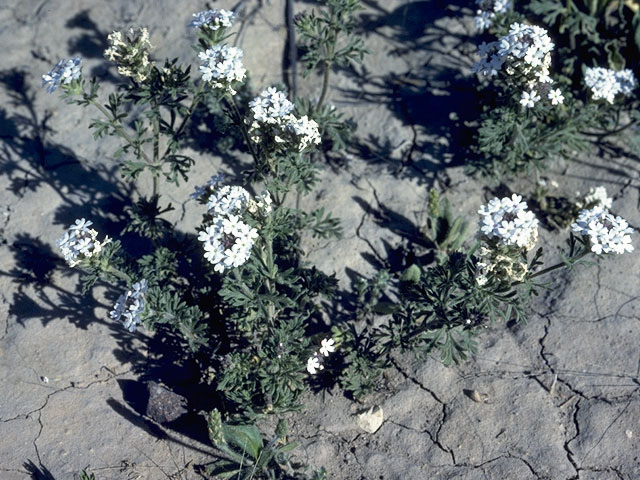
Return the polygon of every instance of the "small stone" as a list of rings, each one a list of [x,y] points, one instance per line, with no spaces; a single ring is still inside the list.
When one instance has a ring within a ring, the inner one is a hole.
[[[357,415],[356,422],[359,427],[366,432],[371,433],[375,433],[381,426],[383,422],[383,409],[379,406],[371,406],[368,410],[364,411]]]
[[[161,424],[169,423],[175,420],[187,412],[186,406],[187,402],[186,398],[171,391],[155,382],[151,381],[147,384],[149,394],[149,398],[146,410],[146,415]]]
[[[488,401],[488,395],[484,394],[481,393],[476,390],[463,389],[463,393],[469,398],[475,402],[478,403],[487,403]]]
[[[632,430],[628,429],[625,432],[625,433],[627,437],[627,438],[631,439],[633,437],[633,433]]]

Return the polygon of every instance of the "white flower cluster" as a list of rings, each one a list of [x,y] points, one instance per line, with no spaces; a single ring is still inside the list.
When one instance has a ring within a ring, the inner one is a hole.
[[[523,202],[520,195],[513,194],[511,198],[507,197],[501,199],[495,198],[479,209],[478,213],[481,217],[481,232],[487,240],[496,241],[498,245],[524,248],[527,252],[534,246],[538,238],[538,221],[533,213],[527,210],[527,203]]]
[[[633,247],[630,234],[634,231],[623,218],[610,214],[607,209],[599,206],[590,209],[580,211],[578,218],[571,226],[572,231],[583,236],[588,238],[591,247],[591,251],[597,254],[608,253],[613,253],[620,254],[633,251]]]
[[[248,191],[241,187],[228,185],[220,186],[223,176],[214,176],[204,187],[196,187],[196,191],[191,198],[203,199],[208,194],[206,202],[208,213],[212,216],[212,220],[199,234],[198,239],[204,243],[204,258],[214,265],[214,270],[223,273],[226,269],[235,268],[245,263],[250,256],[255,240],[258,236],[257,229],[244,222],[241,217],[247,212],[252,215],[264,217],[272,212],[272,200],[268,192],[264,192],[253,199]]]
[[[496,76],[500,71],[522,83],[523,90],[520,102],[525,108],[533,108],[543,96],[553,105],[563,104],[564,97],[559,89],[550,89],[549,85],[554,82],[550,76],[551,56],[554,46],[546,30],[537,26],[513,23],[508,34],[493,42],[487,43],[483,42],[479,48],[479,55],[483,58],[474,64],[473,71],[486,76]]]
[[[123,326],[133,333],[141,322],[141,317],[145,310],[146,303],[145,296],[148,286],[145,278],[140,281],[132,285],[132,290],[128,290],[124,295],[120,295],[113,309],[110,313],[110,319],[119,320],[123,317]]]
[[[153,47],[150,42],[148,29],[143,27],[138,29],[130,28],[123,37],[122,32],[115,31],[108,35],[109,48],[105,50],[104,55],[107,59],[116,63],[118,72],[122,75],[131,78],[137,82],[142,82],[148,77],[150,69],[149,52]]]
[[[252,140],[257,143],[266,143],[271,141],[276,144],[285,145],[294,150],[302,152],[311,146],[319,144],[321,140],[317,122],[305,116],[298,118],[292,113],[294,106],[286,97],[284,93],[270,87],[249,103],[251,110],[251,115],[248,121],[250,126],[249,131]]]
[[[244,222],[236,215],[227,215],[214,218],[211,224],[199,233],[198,239],[204,243],[204,256],[214,267],[214,271],[222,273],[227,269],[235,268],[245,263],[250,257],[254,242],[258,235],[257,230]]]
[[[46,74],[42,75],[42,86],[47,86],[47,92],[52,93],[61,85],[65,85],[71,83],[71,81],[79,79],[81,75],[81,58],[77,56],[69,60],[61,60]]]
[[[83,260],[99,253],[105,245],[112,241],[107,235],[102,242],[97,240],[98,232],[89,228],[93,223],[82,218],[76,220],[74,225],[70,226],[68,230],[58,239],[56,243],[65,259],[70,267],[74,267]]]
[[[476,0],[476,4],[478,9],[474,18],[476,28],[481,32],[487,29],[491,26],[496,15],[506,13],[509,9],[512,3],[508,0]]]
[[[306,368],[310,375],[315,375],[319,371],[324,369],[323,360],[325,360],[321,357],[328,357],[330,353],[335,352],[335,343],[333,339],[323,339],[321,342],[321,347],[319,350],[320,355],[315,351],[312,356],[308,358]]]
[[[243,81],[247,70],[243,67],[242,60],[243,54],[242,50],[236,47],[229,47],[225,45],[217,45],[199,53],[199,57],[202,61],[201,65],[199,69],[202,74],[203,81],[208,82],[215,88],[223,89],[235,96],[236,91],[232,87],[234,83]]]
[[[314,120],[310,119],[305,115],[298,119],[291,114],[284,118],[286,119],[285,129],[289,134],[288,136],[292,145],[299,151],[303,151],[312,145],[317,145],[321,143],[321,139],[318,128],[318,124]]]
[[[290,113],[294,108],[293,103],[288,100],[285,93],[277,90],[275,87],[269,87],[252,100],[249,104],[254,121],[266,124],[275,124],[280,122],[281,118]]]
[[[616,95],[621,94],[628,97],[637,85],[637,81],[632,71],[628,69],[617,71],[600,67],[587,67],[585,70],[584,79],[585,83],[591,91],[594,100],[603,98],[611,104],[613,104]]]
[[[207,202],[207,206],[211,214],[215,216],[233,215],[244,212],[247,209],[251,196],[247,190],[239,186],[235,186],[225,185],[215,191],[210,196]]]
[[[235,12],[222,9],[213,9],[199,12],[192,15],[194,18],[188,25],[195,28],[200,28],[205,27],[215,31],[222,27],[223,28],[229,28],[232,26],[235,16]]]
[[[603,186],[599,186],[597,187],[591,187],[588,194],[584,197],[583,201],[577,203],[578,207],[588,206],[592,207],[599,206],[605,209],[611,209],[613,199],[609,197],[605,187]]]

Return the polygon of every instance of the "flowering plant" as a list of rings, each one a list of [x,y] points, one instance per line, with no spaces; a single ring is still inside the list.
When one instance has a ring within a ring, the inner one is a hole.
[[[377,313],[387,314],[382,321],[368,323],[369,327],[358,331],[352,326],[336,330],[335,337],[340,338],[346,351],[342,385],[357,396],[366,393],[374,388],[384,367],[390,364],[394,350],[410,350],[425,355],[437,349],[445,365],[464,360],[478,349],[473,336],[480,330],[499,320],[527,321],[529,300],[546,286],[541,277],[561,268],[572,268],[583,261],[587,255],[620,254],[633,251],[631,236],[633,231],[624,219],[609,213],[611,201],[603,187],[597,187],[574,205],[576,213],[561,262],[545,267],[543,248],[536,248],[539,222],[520,195],[493,199],[478,209],[479,227],[473,247],[465,247],[440,257],[436,265],[424,266],[415,263],[392,277],[384,270],[373,279],[361,281],[360,298],[367,300],[361,303],[361,311],[368,316]]]
[[[587,150],[593,141],[618,133],[636,124],[638,120],[637,101],[631,93],[638,87],[634,72],[623,66],[636,64],[638,51],[633,39],[638,16],[621,4],[619,9],[606,8],[606,2],[571,2],[567,4],[554,0],[534,0],[522,11],[509,11],[501,4],[481,11],[476,19],[479,32],[487,29],[499,39],[479,45],[479,59],[472,69],[491,82],[480,89],[484,111],[481,116],[475,149],[477,155],[470,167],[470,171],[496,176],[543,169],[549,159],[558,156],[569,157],[576,152]]]
[[[83,78],[80,57],[58,63],[42,80],[50,93],[60,88],[68,102],[97,109],[102,116],[91,123],[95,138],[113,136],[121,143],[114,155],[119,161],[124,178],[132,182],[147,174],[152,178],[151,190],[124,209],[129,221],[123,231],[139,236],[146,254],[140,255],[124,241],[100,236],[90,220],[77,220],[57,242],[67,263],[81,271],[84,290],[88,290],[99,280],[113,284],[118,296],[109,316],[132,333],[139,327],[178,335],[193,353],[202,369],[202,386],[222,396],[226,416],[251,420],[255,415],[300,408],[300,397],[309,387],[309,382],[340,347],[335,340],[325,335],[320,297],[331,298],[337,280],[306,263],[300,243],[303,234],[321,237],[340,237],[341,231],[338,221],[320,207],[308,212],[293,205],[290,194],[305,195],[313,190],[317,167],[311,155],[323,146],[323,135],[330,131],[334,146],[340,118],[335,109],[319,114],[322,102],[297,102],[275,87],[268,87],[248,102],[238,91],[248,92],[242,50],[225,44],[236,14],[221,9],[195,13],[189,25],[197,32],[197,75],[176,60],[155,61],[148,29],[142,28],[109,34],[105,57],[114,63],[125,81],[103,101],[101,83]],[[253,163],[240,182],[230,182],[220,173],[194,189],[188,208],[199,209],[203,219],[188,235],[177,232],[168,215],[174,208],[162,195],[162,182],[186,183],[195,160],[181,152],[191,117],[200,109],[212,105],[224,114],[224,128],[236,131]],[[353,26],[351,15],[360,8],[357,1],[349,0],[330,4],[332,20],[322,27],[340,33],[337,21]],[[329,62],[343,60],[344,54],[330,54]],[[327,48],[318,42],[309,48]],[[346,56],[358,60],[354,52]]]

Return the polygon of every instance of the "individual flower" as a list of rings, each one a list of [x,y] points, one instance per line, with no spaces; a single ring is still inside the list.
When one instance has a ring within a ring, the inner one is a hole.
[[[314,352],[313,356],[309,357],[307,361],[306,367],[307,371],[312,375],[315,375],[319,370],[323,370],[324,368],[318,356],[317,352]]]
[[[620,254],[633,251],[633,247],[630,234],[634,232],[625,220],[619,216],[615,216],[611,214],[604,208],[599,205],[590,209],[581,210],[576,221],[570,226],[573,232],[581,235],[586,239],[588,239],[591,251],[597,254],[608,253],[613,253]]]
[[[107,59],[116,63],[118,72],[124,76],[132,78],[136,82],[142,82],[147,79],[151,69],[151,64],[149,60],[149,52],[153,47],[150,42],[148,29],[142,27],[137,29],[131,28],[123,35],[122,32],[115,31],[108,35],[108,39],[109,47],[105,50],[104,55]]]
[[[84,260],[90,258],[99,253],[105,245],[112,241],[107,235],[102,242],[97,240],[98,234],[96,230],[88,228],[93,224],[83,218],[75,221],[75,224],[69,227],[67,232],[64,233],[56,242],[63,256],[70,267],[74,267]]]
[[[557,105],[562,104],[564,100],[564,96],[562,94],[560,89],[551,89],[548,94],[548,98],[552,105]]]
[[[330,353],[336,352],[335,351],[335,343],[333,339],[323,339],[321,342],[321,347],[319,351],[323,356],[328,357]]]
[[[133,333],[141,322],[143,313],[144,313],[146,304],[145,300],[145,296],[148,286],[146,279],[140,281],[133,284],[132,288],[119,297],[113,309],[110,313],[110,318],[117,320],[123,319],[123,326]]]
[[[523,202],[520,195],[513,194],[511,198],[507,197],[500,199],[494,198],[487,205],[483,205],[478,211],[481,218],[481,233],[486,241],[495,242],[499,246],[517,247],[530,251],[538,240],[538,221],[533,213],[527,209],[527,203]]]
[[[61,60],[46,74],[42,75],[42,87],[47,86],[47,93],[53,93],[61,85],[68,85],[74,80],[78,80],[81,75],[81,58],[77,56],[69,60]]]
[[[485,30],[491,26],[496,15],[506,13],[509,9],[512,3],[508,0],[476,0],[476,4],[478,7],[474,21],[477,29],[481,32]]]
[[[534,89],[529,92],[522,92],[521,97],[520,103],[523,107],[528,108],[533,108],[540,99],[540,97]]]
[[[617,94],[621,94],[627,97],[637,87],[637,81],[632,71],[628,69],[617,71],[600,67],[586,67],[584,75],[584,81],[591,91],[593,100],[604,99],[612,105]]]
[[[233,85],[244,80],[246,71],[242,63],[243,51],[236,47],[229,47],[225,45],[217,45],[199,53],[199,57],[202,62],[199,71],[201,72],[203,81],[207,82],[214,88],[222,89],[234,96],[236,92],[233,88]]]
[[[232,26],[235,16],[235,12],[222,9],[212,9],[209,10],[198,12],[192,15],[194,18],[189,24],[190,27],[199,28],[207,28],[214,31],[223,28],[229,28]]]

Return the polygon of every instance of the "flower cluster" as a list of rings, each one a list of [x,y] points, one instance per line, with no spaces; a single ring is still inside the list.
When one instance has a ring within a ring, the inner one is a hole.
[[[501,281],[516,282],[522,281],[528,271],[528,265],[526,261],[523,261],[522,257],[509,249],[501,248],[490,248],[484,245],[479,248],[477,255],[478,259],[476,266],[476,274],[475,278],[478,285],[482,286],[487,284],[490,278],[496,279]]]
[[[229,28],[232,26],[235,16],[234,12],[223,9],[212,9],[209,10],[198,12],[192,15],[194,18],[189,24],[190,27],[199,28],[207,28],[214,31],[223,28]]]
[[[122,75],[131,78],[136,82],[143,82],[148,77],[151,66],[149,59],[149,52],[152,47],[149,38],[149,31],[145,28],[130,28],[124,36],[120,31],[115,31],[108,35],[109,48],[105,50],[104,55],[107,59],[116,63],[118,72]]]
[[[613,199],[609,197],[605,187],[603,185],[598,187],[591,187],[588,194],[584,197],[583,201],[577,202],[577,207],[591,208],[599,206],[605,209],[611,208]]]
[[[628,69],[617,71],[600,67],[587,67],[585,70],[584,79],[585,83],[591,91],[594,100],[603,98],[611,104],[613,104],[616,95],[621,94],[628,97],[637,85],[637,81],[632,71]]]
[[[74,267],[84,260],[93,256],[99,253],[105,245],[112,241],[107,235],[102,242],[97,240],[98,232],[89,228],[93,223],[82,218],[76,220],[74,225],[70,226],[68,230],[58,239],[56,243],[65,259],[70,267]]]
[[[495,198],[478,210],[482,224],[480,229],[484,239],[499,246],[515,247],[529,251],[535,246],[538,238],[538,221],[533,213],[527,210],[527,203],[523,202],[520,195],[513,194],[511,198],[507,197],[501,199]]]
[[[225,185],[218,189],[210,195],[207,202],[207,206],[210,214],[217,216],[234,215],[245,211],[251,198],[251,196],[247,190],[239,186],[235,186]]]
[[[597,206],[590,209],[580,211],[578,218],[571,226],[572,231],[581,235],[588,240],[592,251],[597,254],[608,253],[613,253],[620,254],[633,251],[633,247],[630,234],[634,232],[625,220],[619,216],[615,216],[609,213],[607,209],[600,206]]]
[[[243,216],[247,213],[255,217],[264,218],[272,211],[272,201],[268,192],[264,192],[253,199],[249,192],[243,188],[238,186],[220,185],[223,175],[213,176],[204,187],[197,187],[192,197],[206,203],[211,219],[199,234],[198,238],[204,245],[204,258],[214,265],[214,270],[221,273],[228,269],[235,268],[245,263],[250,256],[255,240],[258,236],[258,231],[243,220]]]
[[[235,268],[245,263],[250,257],[254,242],[258,235],[257,230],[244,222],[236,215],[228,215],[214,218],[210,224],[204,230],[199,233],[198,239],[204,243],[204,256],[214,267],[214,271],[222,273],[227,269]]]
[[[494,17],[499,14],[502,14],[507,12],[511,6],[510,0],[476,0],[476,4],[478,9],[474,18],[476,28],[481,32],[487,29],[492,25]]]
[[[550,76],[551,56],[554,46],[546,30],[537,26],[514,23],[510,27],[509,33],[496,41],[488,43],[483,42],[479,48],[479,53],[482,59],[474,64],[473,71],[486,76],[495,76],[501,71],[518,84],[523,90],[520,102],[525,108],[531,108],[544,97],[553,105],[563,104],[564,98],[560,90],[549,88],[553,81]]]
[[[42,86],[47,86],[47,92],[52,93],[61,85],[68,85],[74,80],[80,79],[81,73],[81,58],[77,56],[69,60],[61,60],[46,74],[42,75]]]
[[[249,104],[252,113],[253,121],[265,124],[276,124],[280,122],[283,117],[291,113],[294,108],[293,103],[288,100],[285,93],[277,90],[275,87],[269,87],[252,100]]]
[[[243,81],[247,70],[243,67],[242,60],[243,54],[242,50],[236,47],[229,47],[225,45],[216,45],[198,54],[202,62],[199,68],[203,81],[208,82],[212,87],[224,90],[232,95],[236,93],[233,87],[234,83]]]
[[[324,369],[324,357],[328,357],[330,353],[335,352],[335,343],[333,339],[323,339],[321,342],[321,347],[318,352],[314,352],[312,356],[308,358],[306,366],[307,371],[312,375],[316,374],[319,371]]]
[[[299,118],[292,113],[294,106],[286,97],[284,93],[270,87],[249,103],[251,111],[249,122],[249,134],[254,142],[276,149],[282,146],[301,152],[312,146],[320,143],[321,139],[317,123],[305,115]]]
[[[127,292],[119,297],[113,309],[110,313],[110,318],[117,320],[123,319],[123,326],[133,333],[141,322],[141,318],[146,306],[145,295],[148,287],[146,279],[143,279],[139,282],[132,284],[132,290],[128,290]]]

